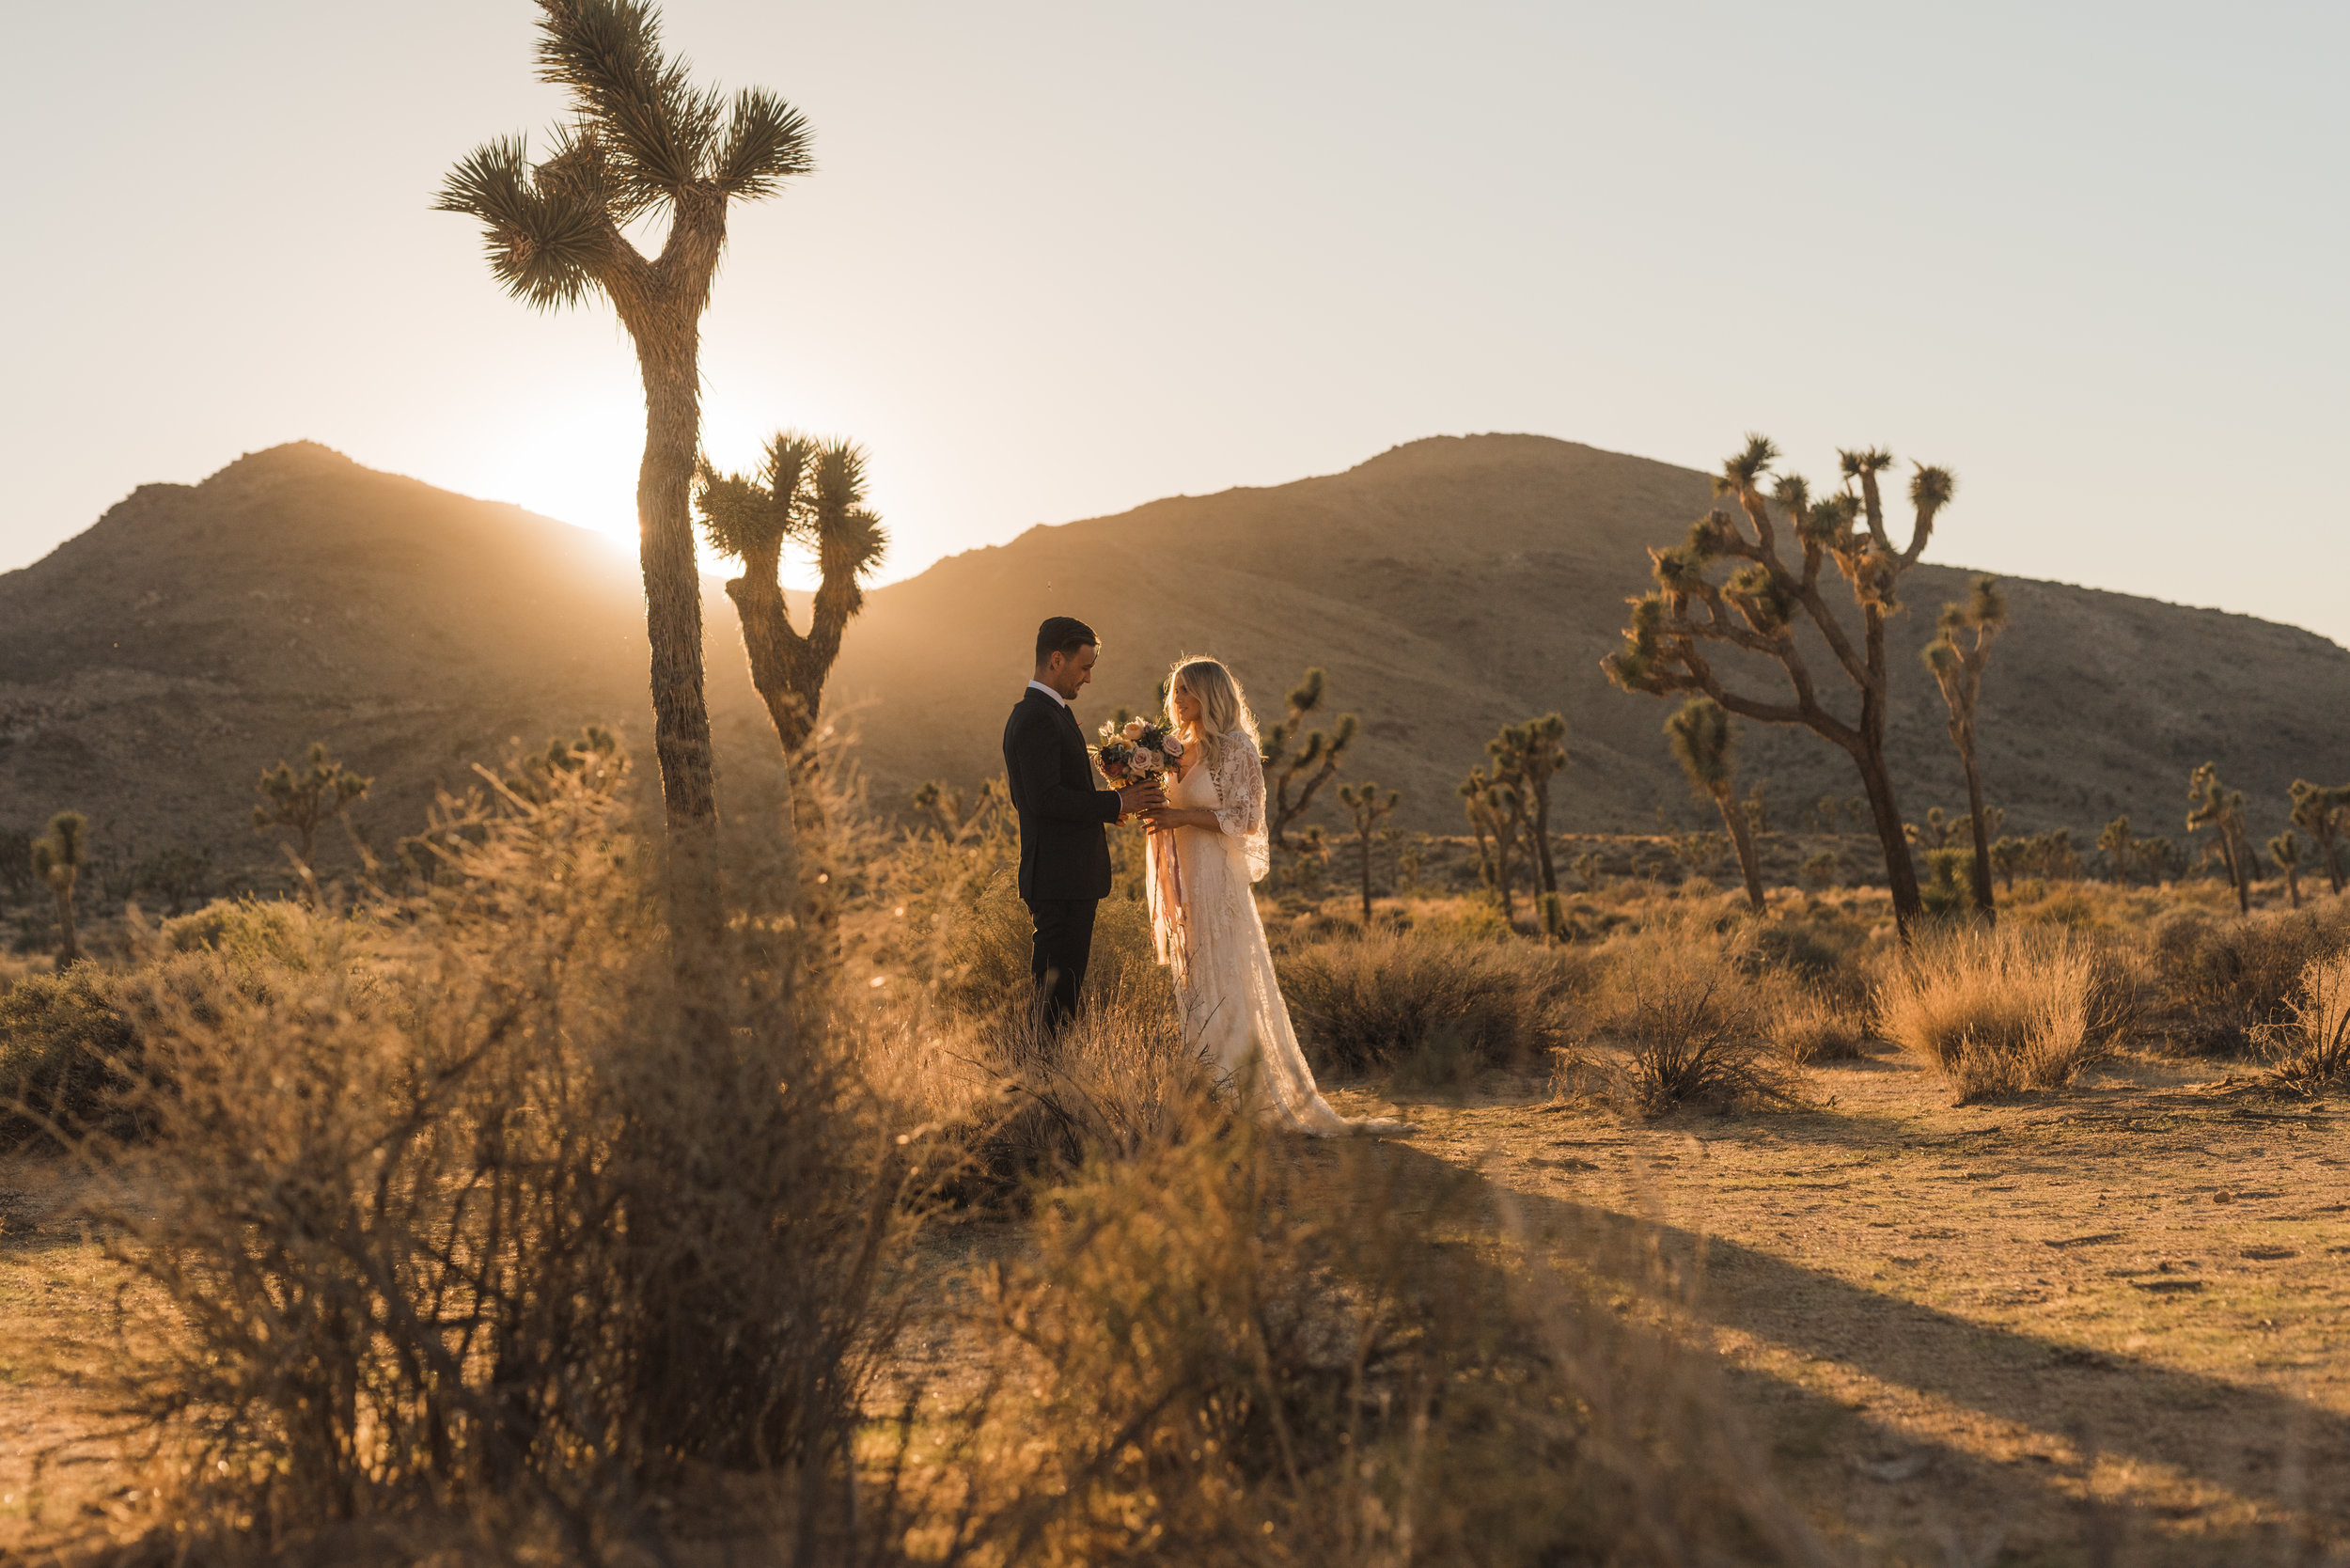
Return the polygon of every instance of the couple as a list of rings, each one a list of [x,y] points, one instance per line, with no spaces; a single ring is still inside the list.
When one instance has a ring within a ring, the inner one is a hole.
[[[1183,745],[1166,788],[1142,783],[1119,791],[1099,789],[1086,740],[1070,704],[1092,677],[1099,639],[1082,620],[1055,616],[1038,633],[1034,676],[1008,721],[1003,745],[1010,795],[1017,814],[1021,846],[1018,887],[1035,920],[1032,972],[1056,1026],[1074,1013],[1088,962],[1097,903],[1112,890],[1105,825],[1140,816],[1149,830],[1148,901],[1159,959],[1171,968],[1183,1011],[1184,1042],[1223,1081],[1247,1086],[1268,1122],[1317,1136],[1408,1130],[1391,1120],[1349,1121],[1322,1098],[1294,1037],[1250,887],[1269,868],[1264,782],[1253,717],[1232,675],[1213,658],[1179,661],[1167,688],[1173,730]]]

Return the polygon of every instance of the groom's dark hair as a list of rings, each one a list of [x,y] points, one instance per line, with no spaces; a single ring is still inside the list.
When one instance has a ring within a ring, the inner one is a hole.
[[[1098,646],[1099,640],[1092,629],[1082,621],[1071,617],[1058,616],[1045,619],[1039,628],[1036,642],[1036,664],[1042,665],[1056,652],[1073,656],[1079,650],[1089,645]]]

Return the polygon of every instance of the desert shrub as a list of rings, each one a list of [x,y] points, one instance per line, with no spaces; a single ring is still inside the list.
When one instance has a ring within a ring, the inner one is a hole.
[[[2271,1081],[2304,1093],[2315,1093],[2350,1085],[2350,953],[2338,953],[2331,958],[2313,962],[2307,967],[2292,1002],[2292,1017],[2286,1025],[2264,1031],[2264,1043],[2279,1059],[2271,1070]]]
[[[1424,929],[1315,942],[1285,952],[1277,962],[1278,980],[1302,1045],[1315,1070],[1355,1073],[1395,1067],[1432,1080],[1451,1079],[1480,1068],[1522,1066],[1538,1061],[1567,1038],[1566,1009],[1588,983],[1589,961],[1574,950],[1526,944],[1465,940]]]
[[[351,1561],[370,1531],[410,1560],[433,1555],[441,1531],[516,1554],[596,1561],[658,1538],[656,1499],[686,1484],[696,1463],[756,1472],[757,1507],[787,1521],[801,1560],[830,1560],[853,1516],[850,1444],[865,1383],[892,1321],[876,1298],[908,1155],[840,1058],[810,996],[790,920],[755,907],[723,932],[666,940],[648,865],[614,792],[572,778],[435,841],[444,872],[410,900],[318,922],[306,951],[261,983],[150,991],[138,1028],[161,1073],[139,1105],[152,1137],[95,1144],[91,1211],[117,1259],[160,1309],[128,1324],[116,1362],[118,1408],[150,1424],[169,1472],[167,1541]],[[729,1507],[723,1495],[700,1500],[704,1523]],[[753,890],[767,868],[736,866]]]
[[[1926,932],[1910,953],[1890,965],[1876,996],[1877,1027],[1884,1037],[1923,1058],[1959,1089],[1962,1100],[2065,1086],[2086,1067],[2109,1057],[2137,1016],[2136,980],[2124,963],[2086,937],[2059,928],[2008,927],[1994,932],[1972,927]]]
[[[1602,980],[1583,1022],[1583,1038],[1619,1046],[1626,1053],[1614,1092],[1651,1113],[1692,1104],[1731,1105],[1787,1099],[1790,1088],[1784,1070],[1771,1056],[1767,1000],[1756,979],[1753,922],[1738,918],[1718,929],[1712,921],[1693,918],[1661,920],[1640,931],[1612,936],[1600,949]]]
[[[1822,1561],[1818,1546],[1755,1466],[1699,1349],[1610,1311],[1589,1282],[1560,1278],[1510,1240],[1495,1255],[1443,1239],[1484,1208],[1478,1186],[1412,1152],[1355,1140],[1301,1150],[1229,1122],[1206,1136],[1148,1147],[1135,1160],[1089,1163],[1039,1201],[1034,1251],[987,1268],[979,1290],[995,1364],[1022,1367],[955,1469],[968,1519],[959,1542],[983,1560],[1051,1565],[1472,1562],[1489,1564]]]
[[[1012,868],[987,868],[962,885],[962,894],[933,917],[925,933],[932,949],[916,967],[932,984],[935,1002],[949,1014],[1011,1027],[1023,1023],[1031,1003],[1032,918],[1018,894]],[[1147,983],[1146,972],[1158,970],[1146,906],[1136,899],[1114,897],[1098,905],[1085,998],[1105,999]]]
[[[1803,987],[1789,987],[1767,1004],[1762,1027],[1776,1053],[1795,1067],[1817,1061],[1858,1059],[1864,1056],[1869,1032],[1861,1011],[1849,1003]]]
[[[1210,1074],[1184,1047],[1177,1008],[1163,972],[1129,971],[1108,990],[1089,985],[1076,1015],[1055,1033],[1036,1011],[996,1019],[968,1037],[959,1062],[969,1081],[965,1110],[953,1126],[964,1162],[946,1184],[948,1195],[964,1201],[1026,1204],[1029,1184],[1040,1178],[1058,1181],[1089,1159],[1122,1159],[1184,1133],[1209,1108]]]
[[[137,1040],[115,978],[92,964],[80,964],[59,974],[27,975],[0,996],[0,1150],[59,1134],[68,1137],[106,1121],[135,1056]]]
[[[163,949],[176,952],[214,951],[238,962],[299,970],[311,959],[315,929],[327,917],[293,901],[249,896],[232,900],[217,900],[191,913],[163,921],[158,933]]]
[[[2295,994],[2308,968],[2350,948],[2350,912],[2338,898],[2301,911],[2215,918],[2190,910],[2173,915],[2155,930],[2154,953],[2163,1006],[2174,1042],[2187,1050],[2215,1054],[2243,1054],[2256,1049],[2264,1032],[2292,1021]]]

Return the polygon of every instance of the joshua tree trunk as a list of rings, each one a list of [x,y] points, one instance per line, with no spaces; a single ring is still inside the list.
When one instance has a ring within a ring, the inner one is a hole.
[[[1361,897],[1363,925],[1366,935],[1370,933],[1372,917],[1372,854],[1371,839],[1367,833],[1359,839]]]
[[[1973,850],[1972,889],[1975,904],[1986,924],[1996,924],[1996,910],[1988,834],[1970,723],[1960,749],[1966,786]]]
[[[57,963],[58,969],[62,970],[77,963],[81,957],[75,920],[73,894],[70,886],[53,887],[61,936]]]
[[[698,444],[697,337],[690,318],[682,331],[660,331],[650,321],[637,334],[649,417],[638,490],[641,569],[646,593],[656,748],[669,833],[697,847],[705,845],[716,822],[709,723],[704,694],[701,600],[690,510],[690,494]]]
[[[771,720],[787,753],[794,751],[811,730],[815,717],[792,689],[793,660],[783,592],[775,573],[774,563],[746,560],[744,575],[728,581],[724,588],[737,608],[753,683],[770,714]]]
[[[1533,786],[1534,808],[1532,825],[1542,890],[1546,894],[1557,895],[1558,887],[1548,828],[1549,797],[1547,777]]]
[[[1917,914],[1922,910],[1922,900],[1910,850],[1889,776],[1880,754],[1872,755],[1859,746],[1848,748],[1860,774],[1888,869],[1889,889],[1899,929],[1905,934]]]
[[[1512,842],[1512,825],[1505,822],[1497,825],[1496,832],[1496,886],[1504,911],[1505,924],[1514,929],[1514,905],[1511,874]]]
[[[1714,792],[1714,797],[1735,848],[1751,907],[1759,912],[1765,908],[1765,899],[1750,823],[1743,808],[1731,789],[1725,787]]]

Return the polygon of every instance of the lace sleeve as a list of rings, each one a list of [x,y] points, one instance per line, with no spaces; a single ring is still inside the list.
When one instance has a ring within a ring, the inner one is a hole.
[[[1244,732],[1237,730],[1225,738],[1220,764],[1212,771],[1219,803],[1213,810],[1223,832],[1241,842],[1247,863],[1250,882],[1261,880],[1269,870],[1270,859],[1265,810],[1265,783],[1260,758],[1253,741]]]

